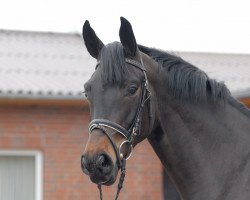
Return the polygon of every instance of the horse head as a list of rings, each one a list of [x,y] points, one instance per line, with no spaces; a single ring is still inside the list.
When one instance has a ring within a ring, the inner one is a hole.
[[[96,69],[91,78],[84,84],[85,92],[90,108],[90,115],[89,136],[83,156],[81,164],[84,172],[89,175],[92,182],[99,184],[111,185],[115,182],[119,170],[122,166],[123,161],[129,158],[135,145],[147,137],[150,132],[154,118],[151,95],[152,88],[148,80],[144,62],[148,62],[145,55],[140,52],[130,23],[126,19],[121,17],[121,25],[119,33],[120,38],[120,42],[113,42],[105,46],[97,36],[87,20],[83,27],[83,38],[87,49],[91,56],[97,60]]]

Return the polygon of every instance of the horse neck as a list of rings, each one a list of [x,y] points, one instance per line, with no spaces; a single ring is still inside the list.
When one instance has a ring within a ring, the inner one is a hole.
[[[156,121],[155,128],[148,139],[156,153],[165,167],[168,173],[173,180],[184,199],[218,199],[222,198],[225,184],[223,183],[230,182],[234,177],[230,174],[235,170],[242,166],[242,170],[250,169],[250,162],[243,162],[250,159],[250,151],[249,147],[250,141],[250,137],[249,133],[250,127],[249,119],[237,109],[228,103],[219,102],[218,104],[200,103],[196,104],[186,101],[182,101],[175,98],[170,95],[162,85],[162,88],[158,87],[154,87],[157,96],[156,109]],[[236,148],[238,151],[231,151]],[[159,78],[159,82],[164,81]]]

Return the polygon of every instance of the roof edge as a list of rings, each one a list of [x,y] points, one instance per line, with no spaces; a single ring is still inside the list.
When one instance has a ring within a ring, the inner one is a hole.
[[[80,33],[76,31],[72,32],[64,32],[48,31],[44,31],[40,30],[42,31],[26,30],[22,30],[6,29],[0,29],[0,33],[14,33],[27,34],[31,33],[29,34],[39,34],[52,35],[56,35],[73,36],[82,37]]]
[[[250,98],[250,87],[249,89],[236,91],[232,91],[231,93],[234,98],[241,99]]]
[[[36,100],[84,100],[86,99],[84,95],[70,94],[72,95],[66,94],[57,95],[55,94],[45,94],[41,93],[41,94],[38,93],[34,95],[30,94],[24,94],[8,93],[9,94],[4,93],[0,93],[0,99],[7,99],[11,100],[16,99],[24,99],[31,100],[29,99]]]

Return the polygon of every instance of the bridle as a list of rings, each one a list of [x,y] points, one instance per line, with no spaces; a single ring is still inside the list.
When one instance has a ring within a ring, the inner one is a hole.
[[[121,173],[117,191],[116,197],[115,199],[117,200],[124,181],[126,170],[126,162],[130,157],[132,153],[133,147],[133,142],[136,136],[140,134],[141,128],[141,124],[142,112],[144,107],[147,102],[149,102],[149,112],[150,130],[152,125],[151,120],[151,108],[150,104],[151,95],[149,90],[148,81],[145,68],[142,59],[140,59],[140,62],[127,58],[126,57],[125,62],[141,70],[144,75],[144,79],[142,83],[142,90],[139,105],[137,109],[135,117],[130,126],[128,130],[116,123],[106,119],[94,119],[90,122],[89,127],[89,134],[90,136],[94,129],[98,129],[102,131],[108,138],[112,145],[116,155],[118,168],[119,166],[121,170]],[[119,149],[116,145],[113,139],[113,135],[117,133],[126,139],[120,144]],[[123,155],[121,151],[122,147],[126,144],[130,147],[129,148],[127,155]],[[98,184],[100,195],[100,199],[102,200],[102,191],[101,186],[104,182]],[[114,131],[111,135],[110,130]],[[99,64],[98,62],[96,68],[98,68]]]

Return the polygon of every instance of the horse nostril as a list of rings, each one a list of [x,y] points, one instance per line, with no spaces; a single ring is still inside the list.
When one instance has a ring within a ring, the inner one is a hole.
[[[96,165],[99,166],[100,166],[104,165],[105,159],[104,155],[102,154],[98,156],[96,161]]]
[[[98,170],[102,173],[106,174],[110,172],[112,169],[112,160],[108,155],[104,154],[101,154],[97,157],[96,162],[96,166]]]
[[[83,172],[87,174],[89,173],[87,168],[88,164],[87,166],[87,161],[85,157],[82,155],[81,158],[81,167]]]

